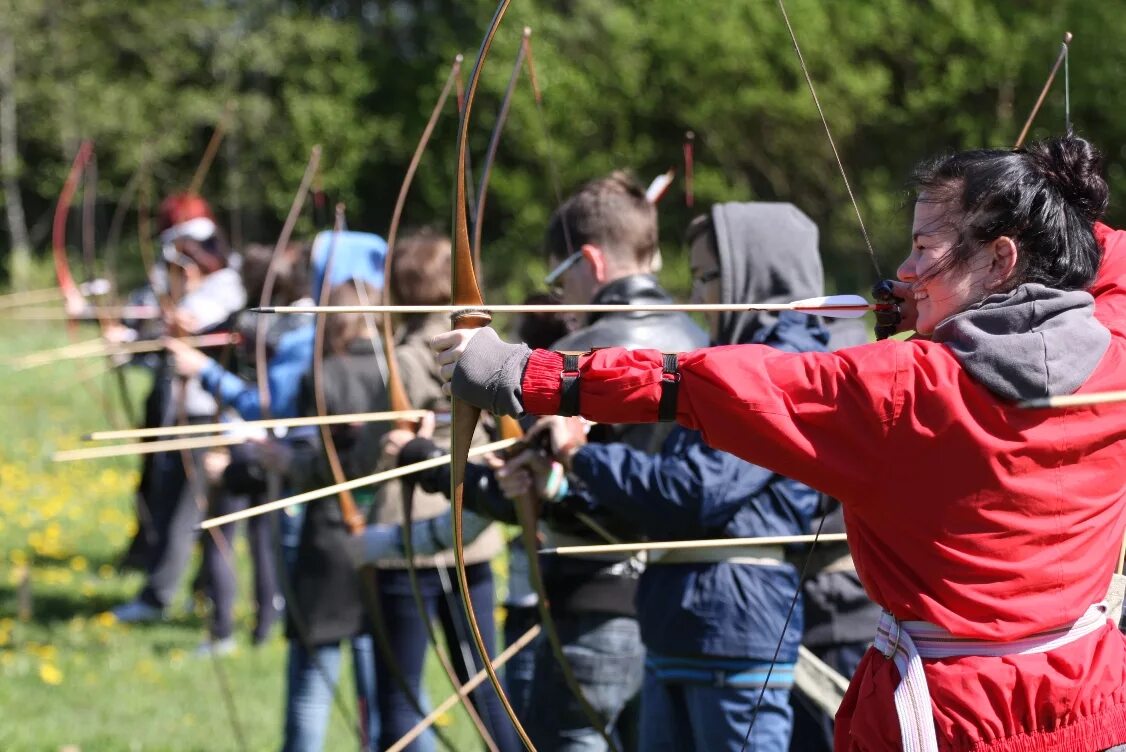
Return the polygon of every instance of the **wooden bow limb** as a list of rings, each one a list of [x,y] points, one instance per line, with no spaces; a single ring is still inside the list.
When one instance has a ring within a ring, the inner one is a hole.
[[[25,370],[67,360],[164,351],[165,347],[161,340],[147,340],[123,343],[111,343],[100,339],[87,341],[55,349],[28,354],[9,360],[6,364],[17,370]],[[240,340],[237,334],[225,333],[217,333],[176,338],[180,341],[193,347],[215,347],[236,343]]]
[[[1061,49],[1054,63],[1034,105],[1028,116],[1016,141],[1013,148],[1018,150],[1022,147],[1054,81],[1059,69],[1068,57],[1070,44],[1074,35],[1069,31],[1064,33]]]
[[[155,441],[58,451],[52,455],[52,461],[59,462],[87,460],[140,455],[175,451],[223,447],[237,445],[247,442],[249,437],[245,435],[222,435],[197,438],[175,439],[164,441]]]
[[[392,678],[408,703],[420,716],[424,715],[420,699],[408,681],[397,660],[390,641],[388,629],[377,586],[377,569],[368,565],[356,573],[360,588],[360,597],[371,621],[372,636]],[[327,316],[317,315],[314,328],[313,357],[311,373],[316,417],[323,419],[328,415],[327,397],[325,392],[324,361]],[[345,228],[344,204],[336,204],[333,230],[329,241],[320,289],[317,294],[317,302],[325,303],[331,291],[338,236]],[[357,536],[364,532],[366,519],[350,489],[342,489],[337,496],[341,517],[348,535]],[[322,446],[334,483],[339,484],[346,482],[347,476],[330,426],[322,422],[319,427]],[[453,749],[447,741],[443,740],[448,748]],[[360,727],[361,739],[364,729]]]
[[[519,46],[516,58],[503,96],[497,113],[496,120],[480,170],[480,181],[478,187],[474,213],[473,238],[472,244],[474,265],[479,275],[482,269],[481,258],[481,247],[483,227],[483,219],[486,203],[489,181],[499,146],[499,142],[507,119],[516,85],[524,65],[528,48],[527,40],[531,34],[530,26],[524,28],[524,38]]]
[[[66,253],[65,237],[68,213],[83,172],[93,155],[93,143],[87,140],[82,142],[77,152],[57,203],[52,226],[52,240],[54,267],[60,291],[69,305],[81,305],[85,299],[74,280]]]
[[[467,681],[450,696],[444,700],[402,737],[389,747],[385,752],[401,752],[412,742],[443,715],[451,710],[455,705],[488,679],[488,672],[483,668]],[[490,662],[492,670],[498,670],[533,641],[541,632],[541,625],[534,625]]]
[[[404,208],[412,183],[434,130],[443,111],[451,91],[459,81],[464,56],[457,54],[443,87],[420,136],[399,189],[389,225],[387,237],[387,251],[384,262],[383,302],[388,305],[391,301],[392,261]],[[462,684],[446,652],[442,650],[431,618],[426,607],[419,583],[411,534],[413,519],[413,484],[404,478],[401,488],[403,543],[412,598],[420,619],[427,631],[428,639],[443,670],[453,687],[458,690]],[[390,316],[383,316],[382,321],[382,346],[387,369],[386,383],[390,408],[399,411],[410,411],[411,404],[400,374],[395,353],[395,340]],[[461,695],[463,707],[485,745],[493,752],[499,749],[467,694]],[[458,637],[467,672],[474,664],[468,645]],[[397,424],[396,428],[414,431],[417,423],[403,420]],[[442,577],[443,592],[449,597],[448,578]],[[362,287],[356,289],[362,296]]]
[[[259,303],[259,307],[268,303],[272,297],[274,285],[280,269],[280,259],[289,241],[306,199],[313,177],[316,173],[321,155],[321,146],[315,145],[312,149],[300,184],[272,254],[263,283],[263,287]],[[260,403],[260,413],[265,418],[269,418],[270,399],[267,371],[267,322],[260,316],[255,327],[255,357],[256,379]]]
[[[824,533],[819,535],[799,535],[670,541],[655,541],[599,545],[580,545],[541,549],[539,553],[547,555],[574,555],[578,556],[594,554],[635,553],[644,551],[665,550],[706,549],[757,546],[772,546],[826,542],[840,542],[848,540],[845,533]]]
[[[383,471],[342,483],[335,484],[226,515],[209,519],[200,524],[199,529],[205,530],[235,522],[333,495],[344,491],[367,487],[414,473],[438,467],[451,462],[451,456],[447,454],[420,462]],[[503,450],[516,444],[511,440],[502,440],[471,448],[469,455],[473,457]]]
[[[464,477],[472,440],[481,410],[455,398],[451,404],[451,494],[455,565],[457,580],[470,630],[490,681],[517,734],[527,749],[535,751],[535,747],[518,717],[490,660],[490,649],[485,642],[475,615],[467,576],[464,546]],[[454,247],[451,260],[451,302],[461,308],[482,306],[483,302],[475,275],[468,223],[466,160],[468,153],[468,131],[482,68],[500,24],[508,9],[510,0],[500,0],[481,45],[469,82],[458,130],[455,169],[454,231],[453,236]],[[469,328],[485,326],[490,320],[489,314],[469,313],[455,319],[454,328]]]
[[[840,706],[849,686],[849,680],[817,656],[804,645],[799,645],[799,653],[794,674],[794,686],[804,695],[830,717],[834,717]]]
[[[151,176],[146,168],[141,174],[137,214],[140,251],[152,289],[156,293],[159,306],[169,325],[169,335],[182,339],[184,332],[175,315],[177,301],[173,290],[163,291],[155,276],[155,255],[151,245],[152,238],[149,210],[151,198]],[[249,750],[249,746],[220,656],[212,650],[211,663],[217,679],[224,708],[229,720],[236,745],[241,750]],[[202,516],[207,514],[208,503],[204,490],[203,482],[190,448],[180,448],[179,455],[187,489],[193,492],[194,500]],[[175,395],[175,422],[182,425],[187,423],[187,378],[177,377],[171,382]],[[218,529],[208,532],[219,555],[234,569],[234,562],[230,544]],[[147,160],[143,158],[141,163],[147,166]]]
[[[858,295],[839,295],[782,303],[661,304],[583,304],[571,305],[551,304],[449,305],[383,305],[361,306],[280,306],[257,308],[254,312],[266,314],[319,313],[388,313],[411,314],[443,313],[452,315],[465,313],[484,314],[543,313],[605,313],[628,312],[657,313],[685,312],[692,313],[757,311],[774,312],[794,311],[838,318],[857,318],[869,311],[887,310],[890,306],[870,303]]]
[[[565,684],[577,700],[588,722],[602,736],[610,750],[619,749],[608,728],[609,720],[601,716],[586,697],[563,649],[563,644],[551,612],[550,604],[543,575],[538,548],[538,522],[540,515],[538,499],[531,496],[525,496],[513,501],[516,514],[521,530],[522,542],[528,554],[528,569],[529,579],[537,596],[536,604],[544,632],[560,670]],[[516,425],[514,419],[508,418],[510,425]]]
[[[187,192],[191,194],[198,194],[201,189],[228,128],[236,106],[235,99],[229,99],[225,104],[222,114],[213,131],[200,162],[197,167]]]
[[[605,731],[606,722],[587,700],[564,652],[562,642],[548,605],[549,600],[538,556],[538,522],[540,518],[540,506],[537,499],[531,496],[514,500],[517,519],[521,529],[522,542],[529,556],[529,578],[536,595],[540,619],[554,657],[558,663],[565,683],[579,703],[590,724],[601,731],[611,749],[616,746]],[[542,123],[546,122],[542,112],[543,103],[532,58],[531,39],[531,27],[525,27],[505,92],[499,109],[483,164],[477,199],[476,221],[473,226],[473,255],[474,267],[478,274],[482,274],[481,250],[484,209],[488,192],[488,185],[500,140],[521,71],[526,65],[537,111]],[[505,416],[499,419],[501,437],[519,439],[524,443],[523,431],[515,419]],[[577,512],[576,517],[604,539],[612,543],[619,541],[588,515]],[[558,176],[548,148],[549,173],[553,176]],[[509,450],[510,455],[525,448],[518,445]],[[557,190],[557,198],[562,198]]]
[[[86,298],[73,276],[68,258],[66,241],[67,225],[71,205],[83,176],[94,155],[93,142],[85,139],[79,146],[56,204],[53,217],[51,238],[53,263],[57,282],[68,311],[86,306]],[[112,424],[118,425],[117,415],[109,410],[107,394],[104,389],[96,389],[89,381],[83,381],[82,385],[92,400],[102,403],[107,420]],[[72,342],[77,338],[77,321],[67,318],[67,334]]]
[[[221,421],[204,424],[194,424],[172,427],[158,427],[139,429],[98,431],[82,436],[85,441],[96,441],[147,438],[162,436],[179,436],[230,431],[247,431],[331,425],[356,424],[407,419],[416,421],[429,413],[423,410],[410,410],[408,411],[389,411],[289,418],[280,418],[244,421]]]
[[[1089,406],[1104,404],[1112,404],[1126,402],[1126,390],[1057,396],[1025,400],[1018,403],[1018,407],[1028,409],[1063,408]]]

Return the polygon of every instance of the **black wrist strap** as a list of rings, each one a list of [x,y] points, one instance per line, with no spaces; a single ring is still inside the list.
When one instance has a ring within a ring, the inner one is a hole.
[[[558,414],[562,416],[576,416],[580,414],[580,390],[579,355],[572,353],[563,353],[563,368],[561,374],[561,389],[559,409]]]
[[[676,420],[679,387],[681,378],[678,366],[678,355],[674,353],[663,353],[662,391],[658,407],[658,421],[663,422],[672,422]]]

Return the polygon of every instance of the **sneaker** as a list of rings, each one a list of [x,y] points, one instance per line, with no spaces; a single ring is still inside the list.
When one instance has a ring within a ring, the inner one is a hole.
[[[119,623],[143,623],[163,620],[165,616],[163,609],[145,602],[139,598],[113,608],[111,612]]]
[[[233,636],[226,637],[214,640],[210,639],[206,640],[199,645],[194,652],[194,655],[201,658],[215,656],[225,656],[234,652],[237,648],[237,643]]]

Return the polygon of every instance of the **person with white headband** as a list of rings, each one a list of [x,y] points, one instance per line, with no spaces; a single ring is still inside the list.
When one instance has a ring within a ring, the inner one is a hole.
[[[196,194],[169,195],[160,206],[159,227],[162,256],[159,270],[153,270],[150,279],[153,288],[151,298],[171,301],[163,312],[163,331],[144,331],[123,325],[112,328],[112,338],[120,340],[163,334],[178,336],[230,330],[233,315],[246,306],[246,293],[239,273],[229,265],[229,248],[206,201]],[[180,451],[147,455],[139,493],[147,513],[147,545],[141,558],[148,579],[138,597],[112,610],[121,622],[153,621],[162,618],[179,588],[196,537],[193,530],[207,510],[198,503],[209,493],[204,450],[190,452],[195,471],[185,467]],[[215,397],[202,387],[198,378],[176,379],[171,358],[163,352],[147,363],[154,368],[154,386],[145,405],[146,426],[172,425],[181,420],[207,422],[214,420],[219,407]]]

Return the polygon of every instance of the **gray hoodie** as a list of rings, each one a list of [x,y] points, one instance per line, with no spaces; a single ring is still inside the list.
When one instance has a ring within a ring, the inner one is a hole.
[[[818,249],[818,228],[800,209],[789,203],[749,202],[716,204],[711,209],[721,276],[721,302],[773,303],[790,301],[823,295],[823,270]],[[721,313],[717,344],[748,343],[759,329],[773,325],[777,319],[776,313],[745,311]]]

